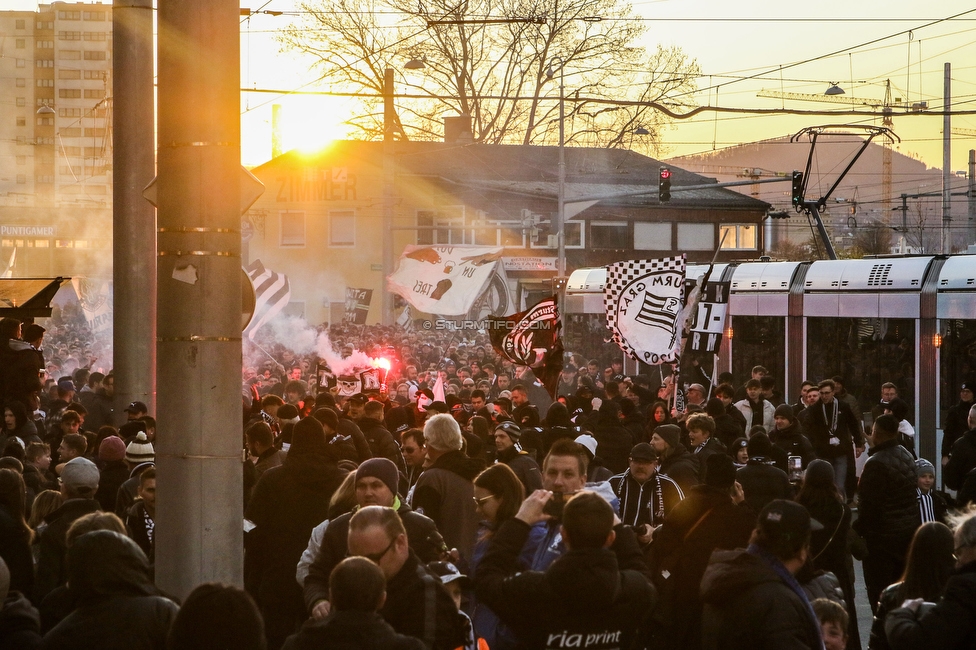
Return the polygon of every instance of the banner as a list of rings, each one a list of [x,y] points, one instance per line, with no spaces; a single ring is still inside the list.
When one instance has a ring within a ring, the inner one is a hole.
[[[467,314],[477,298],[483,294],[503,253],[502,247],[448,246],[407,246],[401,256],[397,270],[387,278],[387,290],[402,296],[407,302],[421,312],[447,316],[458,316]]]
[[[357,325],[365,325],[370,307],[372,293],[372,289],[363,289],[347,287],[345,295],[345,309],[344,322],[351,323]]]
[[[724,332],[729,295],[731,286],[729,282],[709,282],[704,285],[704,291],[695,311],[688,336],[688,349],[693,351],[713,354],[718,352]]]
[[[563,360],[563,348],[557,334],[560,324],[556,295],[539,302],[527,310],[504,317],[496,317],[489,320],[488,333],[493,346],[502,355],[514,363],[532,368],[535,374],[545,385],[550,394],[554,399]]]
[[[652,365],[676,362],[680,344],[680,327],[678,320],[682,309],[685,274],[685,259],[683,255],[664,259],[623,261],[607,266],[607,276],[604,296],[608,327],[614,340],[623,351],[636,360]]]
[[[258,329],[279,313],[290,302],[290,284],[287,277],[283,274],[266,269],[260,260],[256,260],[244,269],[253,285],[255,294],[255,306],[254,313],[244,332],[249,339],[253,340]]]
[[[111,330],[113,323],[113,311],[111,291],[108,282],[90,278],[74,277],[71,281],[89,327],[93,334]]]

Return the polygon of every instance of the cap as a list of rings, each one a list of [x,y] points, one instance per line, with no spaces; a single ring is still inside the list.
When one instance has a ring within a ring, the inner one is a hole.
[[[349,397],[348,400],[350,402],[364,404],[369,401],[366,395],[362,393],[358,393]]]
[[[60,478],[62,484],[77,492],[89,492],[93,493],[97,490],[100,476],[97,466],[91,461],[83,457],[77,457],[67,462],[62,469]]]
[[[63,377],[58,380],[57,385],[59,389],[66,391],[75,391],[74,383],[72,379],[68,377]]]
[[[976,391],[976,381],[972,380],[973,379],[968,379],[961,384],[961,390],[968,390],[972,392]]]
[[[639,443],[632,448],[629,456],[630,460],[641,461],[653,461],[657,460],[657,455],[653,448],[647,443]]]
[[[452,582],[459,581],[462,588],[468,588],[471,583],[470,579],[465,575],[461,574],[458,568],[451,562],[436,561],[428,563],[427,568],[446,585]]]
[[[132,401],[124,410],[125,412],[130,413],[148,413],[148,408],[145,403],[138,401]]]
[[[518,442],[522,432],[520,427],[514,421],[502,421],[494,428],[494,432],[502,431],[508,435],[513,442]]]
[[[771,542],[777,542],[781,540],[794,540],[805,536],[814,531],[822,530],[823,526],[817,521],[811,518],[806,508],[798,503],[781,499],[772,501],[763,508],[759,515],[757,525]]]
[[[569,373],[573,373],[577,372],[577,367],[573,364],[571,363],[566,365],[562,368],[562,372]]]
[[[581,445],[588,450],[594,458],[596,455],[598,444],[597,440],[590,434],[586,433],[578,436],[575,440],[575,442]]]
[[[149,442],[145,432],[139,432],[133,440],[127,445],[125,453],[125,460],[133,463],[154,462],[155,454],[153,444]]]

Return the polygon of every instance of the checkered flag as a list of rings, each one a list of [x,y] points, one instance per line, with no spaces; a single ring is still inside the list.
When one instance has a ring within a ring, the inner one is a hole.
[[[680,331],[677,321],[684,298],[685,256],[681,256],[660,259],[623,261],[608,265],[604,295],[607,323],[613,341],[627,354],[636,360],[654,365],[674,362],[677,358]]]

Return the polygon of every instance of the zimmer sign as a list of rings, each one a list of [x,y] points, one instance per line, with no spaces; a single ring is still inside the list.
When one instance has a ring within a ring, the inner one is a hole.
[[[0,236],[9,237],[53,237],[57,236],[57,226],[52,226],[0,225]]]

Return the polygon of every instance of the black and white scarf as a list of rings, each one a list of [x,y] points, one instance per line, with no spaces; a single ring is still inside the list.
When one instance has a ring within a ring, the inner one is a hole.
[[[935,514],[934,505],[934,501],[931,493],[923,493],[920,488],[917,488],[917,495],[922,524],[938,521]]]

